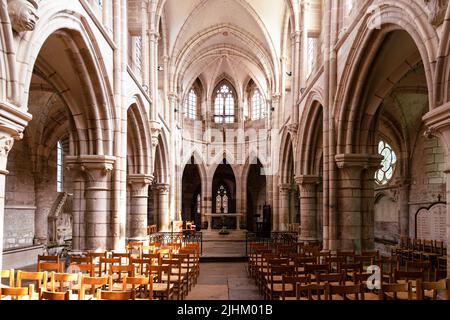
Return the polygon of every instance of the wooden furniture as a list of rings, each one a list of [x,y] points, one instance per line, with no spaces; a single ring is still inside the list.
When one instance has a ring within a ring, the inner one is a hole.
[[[134,299],[139,299],[139,296],[142,295],[144,299],[153,300],[153,274],[148,277],[130,277],[124,276],[122,284],[122,291],[131,290],[134,295]]]
[[[1,270],[0,275],[0,287],[6,287],[4,286],[14,287],[14,273],[15,273],[14,269],[11,269],[7,270]],[[2,285],[2,280],[5,279],[6,279],[8,283],[7,285]]]
[[[158,266],[150,266],[151,272],[154,278],[153,289],[154,297],[158,299],[168,300],[172,299],[174,292],[174,285],[171,281],[171,267],[167,265],[163,266],[162,264]],[[166,279],[165,281],[162,279]]]
[[[438,295],[441,295],[440,299],[445,300],[450,300],[450,279],[445,279],[447,280],[443,280],[435,282],[426,282],[419,280],[417,282],[416,293],[417,291],[417,300],[438,300]]]
[[[93,299],[97,289],[104,289],[107,287],[112,288],[112,281],[111,276],[95,277],[91,277],[83,276],[81,279],[80,289],[78,295],[78,299],[81,300],[89,300]],[[87,295],[86,292],[90,292]]]
[[[385,284],[381,284],[381,288],[379,291],[379,300],[412,300],[412,291],[411,284],[412,283],[408,282],[407,283]]]
[[[16,286],[19,287],[23,287],[23,281],[32,282],[34,290],[32,299],[38,300],[39,296],[40,295],[38,295],[41,290],[45,290],[47,287],[48,279],[48,275],[46,271],[42,272],[27,272],[19,270],[17,273]]]
[[[96,292],[96,300],[117,300],[115,301],[124,300],[134,300],[134,296],[132,291],[111,291],[99,289]]]
[[[327,287],[329,291],[328,292],[328,296],[329,300],[364,300],[364,296],[363,292],[362,285],[357,284],[355,285],[328,285]]]
[[[32,283],[26,287],[8,287],[0,288],[0,300],[32,300],[33,298],[34,287]]]
[[[40,293],[39,300],[47,300],[64,301],[71,300],[71,290],[70,290],[63,292],[59,292],[43,291]]]

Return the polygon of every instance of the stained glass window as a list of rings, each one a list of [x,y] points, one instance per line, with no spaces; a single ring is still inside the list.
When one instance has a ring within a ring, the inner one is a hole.
[[[227,191],[223,185],[218,189],[216,197],[216,213],[221,213],[228,214],[229,209],[228,202],[228,198]]]
[[[395,168],[397,163],[397,157],[391,146],[384,141],[380,141],[378,148],[379,154],[384,157],[381,164],[382,168],[377,171],[375,175],[375,179],[377,183],[381,185],[385,185],[390,182],[394,175]]]

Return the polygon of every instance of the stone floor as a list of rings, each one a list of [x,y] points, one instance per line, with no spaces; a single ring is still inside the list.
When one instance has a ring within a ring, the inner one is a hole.
[[[248,277],[246,268],[247,264],[242,262],[222,263],[211,262],[211,263],[204,262],[200,264],[200,276],[197,284],[187,296],[185,300],[262,300],[263,298],[259,293],[254,281]]]

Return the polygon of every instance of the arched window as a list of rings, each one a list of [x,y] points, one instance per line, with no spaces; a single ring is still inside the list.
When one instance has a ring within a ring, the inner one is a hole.
[[[265,118],[265,105],[263,101],[263,98],[258,88],[253,91],[252,102],[251,100],[252,108],[252,120],[259,120]]]
[[[57,152],[57,177],[56,181],[57,185],[57,192],[62,192],[63,190],[63,150],[61,141],[58,141],[56,150]]]
[[[384,157],[384,158],[381,164],[382,168],[377,171],[375,175],[376,182],[380,185],[385,185],[389,183],[393,178],[396,165],[397,161],[397,157],[391,146],[384,141],[380,141],[378,148],[379,154]]]
[[[219,213],[228,214],[229,209],[228,202],[228,197],[227,192],[224,186],[223,185],[218,189],[216,197],[216,213]]]
[[[197,204],[196,213],[199,214],[201,213],[201,196],[199,193],[197,196]]]
[[[193,88],[191,89],[186,99],[185,104],[185,114],[187,118],[194,120],[196,119],[197,111],[197,95]]]
[[[222,84],[218,89],[214,100],[214,122],[217,123],[227,124],[235,122],[235,100],[232,89],[226,84]]]

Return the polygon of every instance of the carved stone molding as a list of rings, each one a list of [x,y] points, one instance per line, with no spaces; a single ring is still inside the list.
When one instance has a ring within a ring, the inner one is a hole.
[[[161,125],[159,122],[155,121],[151,121],[150,123],[150,127],[152,146],[154,150],[158,145],[159,141],[159,136],[161,133]]]
[[[429,21],[432,25],[437,27],[438,26],[442,24],[445,18],[446,11],[448,6],[449,0],[423,0],[428,16]]]
[[[79,157],[75,156],[66,156],[65,161],[67,164],[67,168],[74,171],[78,170],[83,173],[86,179],[86,182],[91,183],[100,184],[106,182],[109,174],[111,173],[114,167],[115,157],[110,156],[92,155],[84,155]]]
[[[153,182],[154,178],[154,176],[150,175],[140,174],[137,174],[133,175],[128,175],[127,179],[132,191],[131,197],[147,197],[148,186]]]
[[[280,195],[284,195],[286,196],[290,194],[291,192],[291,185],[289,184],[281,184],[280,183],[279,188]]]
[[[33,31],[39,18],[37,14],[38,5],[36,1],[32,0],[8,0],[8,13],[10,17],[11,23],[13,30],[19,33],[29,31]]]
[[[155,184],[153,187],[153,189],[157,191],[158,193],[162,195],[164,194],[168,194],[170,190],[170,186],[169,184],[159,183],[160,184]]]

